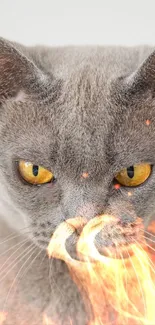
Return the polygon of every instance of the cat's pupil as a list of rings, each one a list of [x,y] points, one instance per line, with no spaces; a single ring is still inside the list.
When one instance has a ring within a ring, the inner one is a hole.
[[[134,176],[134,166],[131,166],[127,168],[127,174],[129,178],[133,178]]]
[[[32,171],[33,175],[36,176],[38,175],[39,167],[40,166],[34,165],[33,164]]]

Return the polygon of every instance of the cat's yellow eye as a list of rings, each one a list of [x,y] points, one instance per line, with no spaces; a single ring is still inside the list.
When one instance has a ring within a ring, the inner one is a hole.
[[[125,168],[118,173],[115,177],[115,178],[121,185],[126,186],[132,187],[133,186],[138,186],[145,182],[149,177],[151,173],[151,165],[149,164],[140,164],[138,165],[134,165],[127,168]]]
[[[31,162],[23,161],[25,160],[20,160],[19,163],[19,170],[20,174],[25,181],[31,184],[37,185],[42,184],[48,183],[54,179],[54,176],[52,172],[38,165],[32,164]]]

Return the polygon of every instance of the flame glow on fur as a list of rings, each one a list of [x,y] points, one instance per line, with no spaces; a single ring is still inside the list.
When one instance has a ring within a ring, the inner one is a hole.
[[[113,221],[113,217],[104,215],[90,220],[83,228],[77,244],[77,252],[80,260],[76,260],[71,257],[66,250],[65,245],[66,240],[75,230],[75,226],[78,222],[78,219],[75,221],[64,222],[58,227],[53,236],[47,249],[49,257],[59,258],[65,261],[69,269],[72,278],[78,287],[82,295],[89,318],[89,325],[110,325],[114,324],[119,325],[125,324],[142,325],[146,325],[155,324],[155,313],[154,309],[155,293],[155,275],[153,258],[148,253],[146,242],[140,243],[136,242],[132,244],[129,252],[127,247],[123,248],[127,250],[128,258],[123,258],[121,250],[117,247],[120,258],[111,257],[107,257],[100,254],[94,244],[95,237],[105,224]],[[80,218],[78,223],[81,223]]]

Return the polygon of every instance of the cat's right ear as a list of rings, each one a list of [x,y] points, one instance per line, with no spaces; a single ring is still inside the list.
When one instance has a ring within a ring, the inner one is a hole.
[[[48,77],[29,59],[18,49],[16,45],[10,42],[0,38],[0,103],[10,98],[14,98],[15,101],[22,98],[24,93],[29,94],[41,94],[45,96],[48,88]]]
[[[137,69],[136,71],[132,73],[129,77],[125,78],[125,83],[128,90],[130,94],[144,93],[148,90],[150,90],[154,92],[155,88],[155,51],[153,51],[142,63]]]

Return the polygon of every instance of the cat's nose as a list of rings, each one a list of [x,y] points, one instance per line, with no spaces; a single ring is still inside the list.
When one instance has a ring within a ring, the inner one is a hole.
[[[95,204],[91,203],[86,203],[85,205],[78,207],[76,214],[77,216],[81,216],[89,220],[94,217],[98,215],[100,215],[104,213],[104,211],[103,207],[101,208],[102,207],[97,207]]]

